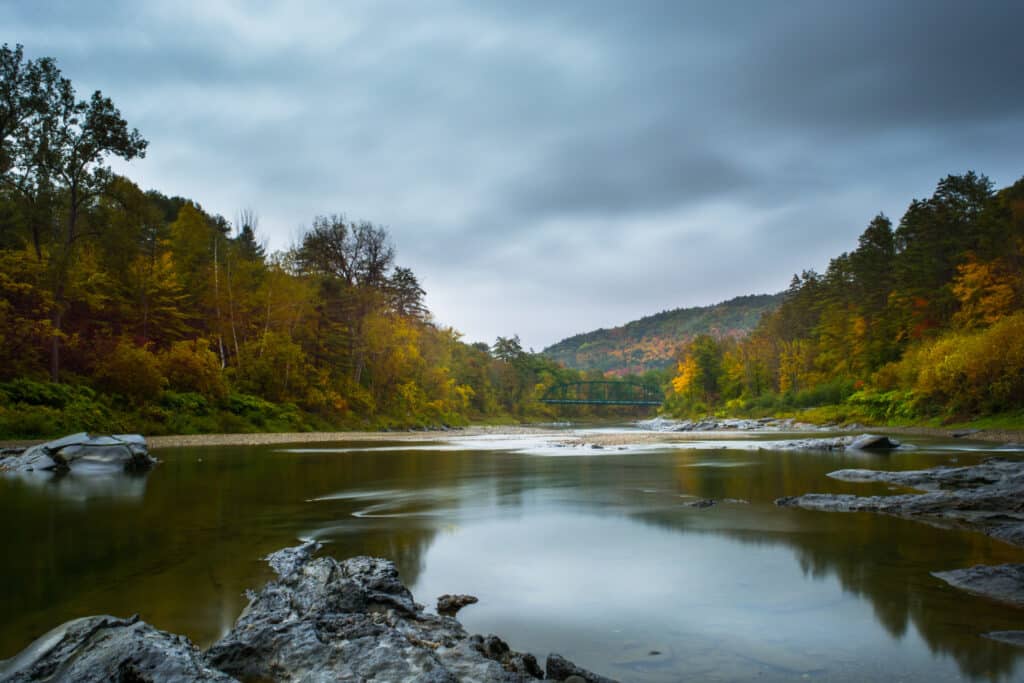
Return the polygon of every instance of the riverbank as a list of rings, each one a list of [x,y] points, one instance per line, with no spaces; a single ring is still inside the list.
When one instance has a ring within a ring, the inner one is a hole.
[[[583,443],[601,446],[682,442],[696,440],[723,440],[732,439],[742,432],[734,430],[706,431],[646,431],[634,429],[594,433],[582,428],[557,429],[541,425],[475,425],[469,427],[432,431],[334,431],[300,432],[222,433],[153,436],[146,438],[150,448],[158,450],[168,448],[222,446],[254,446],[303,443],[358,442],[396,442],[467,437],[549,435],[558,441]],[[912,436],[916,435],[944,438],[961,438],[1005,444],[1024,444],[1024,430],[992,429],[952,429],[923,426],[879,426],[859,424],[847,427],[836,427],[829,425],[817,425],[818,430],[852,433],[868,431]],[[21,448],[46,442],[42,439],[32,440],[0,440],[0,448]],[[798,432],[808,431],[809,425],[798,426],[791,431]]]

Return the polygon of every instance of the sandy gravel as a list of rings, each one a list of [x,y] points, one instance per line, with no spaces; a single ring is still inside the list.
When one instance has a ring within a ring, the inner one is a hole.
[[[554,433],[553,430],[535,427],[517,426],[474,426],[447,431],[360,432],[356,431],[330,432],[208,434],[192,435],[175,435],[146,437],[149,445],[152,449],[182,447],[207,446],[268,445],[294,443],[302,443],[398,441],[420,441],[438,439],[446,439],[458,436],[479,436],[493,434],[539,434]]]
[[[704,432],[665,432],[615,431],[599,432],[532,426],[505,425],[501,426],[476,426],[448,431],[424,432],[321,432],[176,435],[146,437],[151,449],[203,446],[231,446],[342,442],[380,442],[446,440],[459,437],[545,435],[556,441],[571,445],[585,445],[616,446],[633,444],[742,439],[764,432],[730,431]],[[886,434],[919,435],[952,438],[953,430],[924,427],[866,427],[855,431]],[[1002,430],[982,430],[965,438],[1000,443],[1024,443],[1024,431]],[[19,441],[0,441],[0,447],[24,447],[44,442],[43,440]],[[777,432],[781,437],[793,433]]]

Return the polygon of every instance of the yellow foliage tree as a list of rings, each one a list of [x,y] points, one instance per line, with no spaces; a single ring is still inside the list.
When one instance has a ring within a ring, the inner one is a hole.
[[[1016,308],[1017,290],[1020,285],[1019,278],[1014,278],[1003,258],[988,262],[981,262],[971,253],[966,262],[958,266],[957,275],[953,283],[953,291],[960,304],[960,310],[954,315],[954,321],[958,326],[968,328],[989,325],[1004,317]]]

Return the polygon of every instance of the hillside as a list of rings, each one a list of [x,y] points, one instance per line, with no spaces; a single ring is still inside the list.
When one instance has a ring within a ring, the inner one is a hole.
[[[585,370],[595,369],[616,374],[638,373],[648,370],[665,368],[672,363],[680,346],[700,334],[707,333],[718,338],[743,336],[756,326],[762,314],[775,309],[781,304],[783,294],[768,294],[742,296],[710,306],[676,309],[645,317],[611,329],[600,329],[567,338],[545,349],[543,354],[572,368]]]

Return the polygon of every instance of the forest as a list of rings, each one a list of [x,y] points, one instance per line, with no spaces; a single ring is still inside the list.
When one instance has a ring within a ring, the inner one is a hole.
[[[738,340],[699,336],[682,349],[666,402],[666,411],[680,416],[713,412],[756,414],[812,408],[807,414],[820,420],[891,422],[964,422],[984,416],[1004,416],[1009,423],[1020,424],[1024,407],[1024,179],[998,191],[985,175],[969,172],[940,179],[931,197],[913,200],[896,226],[885,214],[874,217],[859,237],[856,249],[833,258],[823,274],[810,270],[794,276],[778,309],[764,316],[750,335]]]
[[[209,213],[195,200],[142,189],[110,168],[111,159],[128,161],[145,156],[148,142],[124,120],[113,102],[99,91],[82,100],[51,58],[26,59],[22,46],[0,48],[0,436],[35,437],[78,431],[138,431],[146,434],[342,428],[428,427],[463,424],[472,419],[520,419],[551,414],[537,399],[549,385],[583,376],[522,348],[518,336],[500,337],[493,343],[464,344],[458,332],[433,322],[416,275],[396,262],[396,250],[385,227],[339,215],[316,216],[290,249],[269,254],[259,237],[258,213],[242,207],[233,219]]]

